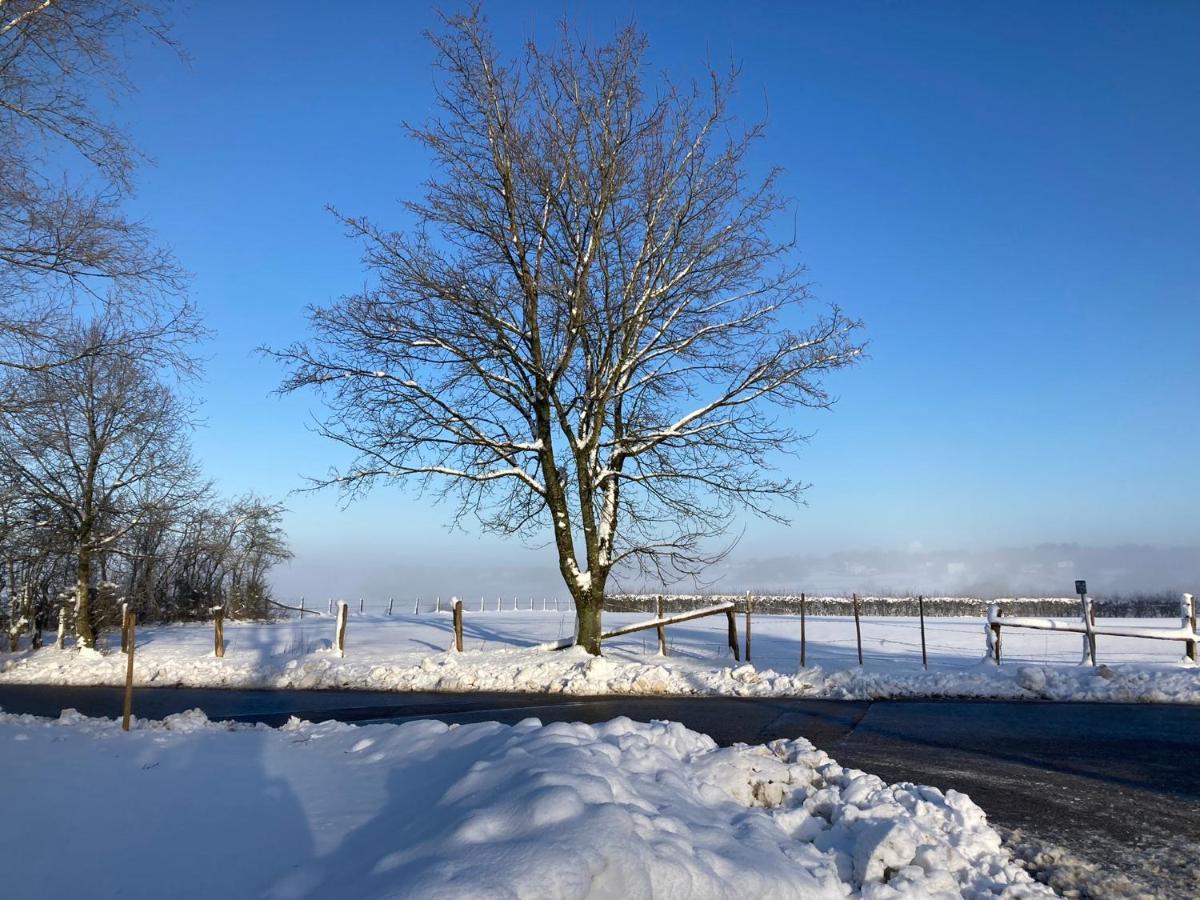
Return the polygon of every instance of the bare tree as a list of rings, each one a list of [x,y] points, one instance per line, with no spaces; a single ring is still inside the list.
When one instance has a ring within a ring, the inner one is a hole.
[[[201,490],[186,439],[190,424],[189,410],[169,384],[163,383],[153,365],[134,354],[114,351],[127,343],[119,322],[100,320],[87,324],[77,323],[62,347],[60,364],[37,371],[10,371],[3,386],[17,398],[16,411],[0,417],[0,468],[29,500],[55,509],[70,540],[76,560],[76,632],[79,644],[89,648],[94,642],[96,621],[91,601],[96,584],[95,563],[115,550],[123,536],[153,511],[190,503]],[[111,349],[92,356],[82,350],[98,345]]]
[[[130,90],[119,48],[137,30],[174,47],[157,3],[132,0],[3,0],[0,4],[0,366],[31,368],[57,363],[50,351],[61,344],[54,331],[69,320],[68,310],[81,296],[94,305],[120,296],[126,310],[170,321],[185,275],[169,252],[156,245],[148,227],[125,216],[121,205],[132,189],[132,173],[141,158],[123,131],[100,115],[94,99],[102,95],[116,98]]]
[[[390,231],[359,218],[341,219],[361,241],[377,286],[310,312],[315,338],[278,352],[292,370],[282,389],[322,388],[331,410],[320,431],[358,453],[354,465],[319,482],[357,491],[381,480],[405,479],[458,499],[458,519],[474,513],[484,528],[506,534],[552,533],[559,569],[578,611],[577,643],[597,654],[605,589],[612,572],[695,573],[739,509],[778,518],[777,501],[795,501],[803,485],[770,472],[774,457],[803,440],[779,413],[792,408],[830,405],[820,377],[857,360],[856,325],[835,308],[807,315],[803,272],[777,222],[788,201],[777,192],[778,171],[754,177],[748,158],[763,129],[739,128],[728,109],[734,78],[712,73],[703,86],[682,89],[646,75],[644,35],[629,27],[606,46],[591,48],[565,33],[550,51],[530,44],[518,62],[504,63],[477,13],[448,19],[446,33],[432,38],[440,66],[438,119],[409,133],[430,151],[437,169],[423,200],[407,204],[418,224],[408,232]]]

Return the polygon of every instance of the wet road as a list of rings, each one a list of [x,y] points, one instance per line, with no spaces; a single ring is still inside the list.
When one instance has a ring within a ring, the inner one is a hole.
[[[1200,707],[1148,705],[974,701],[849,701],[722,698],[587,697],[527,694],[402,694],[378,692],[230,691],[162,688],[137,691],[135,714],[152,719],[199,706],[212,718],[280,724],[292,715],[315,721],[330,719],[362,723],[430,718],[459,723],[489,720],[604,721],[622,714],[638,720],[673,719],[722,743],[759,743],[782,737],[805,737],[843,763],[893,781],[913,781],[967,792],[1009,837],[1010,845],[1029,856],[1039,853],[1041,870],[1082,879],[1093,896],[1200,897]],[[120,689],[0,685],[0,708],[53,716],[69,706],[89,715],[120,715]]]

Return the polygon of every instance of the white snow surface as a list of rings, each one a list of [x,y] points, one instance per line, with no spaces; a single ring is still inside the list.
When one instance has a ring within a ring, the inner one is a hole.
[[[271,623],[225,623],[225,658],[214,658],[211,624],[141,627],[135,657],[135,683],[140,686],[448,691],[507,691],[564,693],[826,697],[848,699],[937,696],[1137,702],[1200,702],[1200,668],[1182,660],[1183,643],[1101,635],[1098,639],[1099,668],[1080,664],[1082,639],[1078,634],[1004,630],[1003,665],[998,668],[987,656],[983,618],[927,618],[928,671],[922,670],[917,620],[898,616],[862,619],[864,666],[858,667],[853,622],[845,617],[808,617],[807,667],[799,667],[799,622],[796,616],[755,616],[753,622],[753,664],[736,663],[726,647],[724,615],[666,627],[670,655],[659,657],[653,629],[606,641],[604,658],[591,658],[579,649],[551,652],[537,646],[572,633],[572,615],[537,611],[479,612],[467,606],[463,654],[447,652],[453,641],[450,612],[391,616],[349,615],[344,660],[330,650],[335,621],[327,617]],[[112,632],[100,651],[43,649],[0,654],[0,683],[124,684],[125,662]],[[605,614],[606,629],[646,619],[645,613]],[[1101,620],[1102,624],[1162,627],[1164,620]],[[744,654],[744,619],[737,619]]]
[[[1054,896],[1015,863],[981,810],[964,794],[905,783],[896,784],[841,766],[803,739],[725,749],[676,723],[541,724],[532,718],[514,726],[491,723],[450,726],[431,721],[367,726],[293,721],[281,729],[213,723],[197,710],[158,722],[138,721],[128,734],[113,720],[86,718],[68,709],[58,720],[0,713],[0,762],[6,775],[5,816],[0,818],[0,846],[10,861],[4,886],[10,896],[207,897],[621,898],[1014,898]]]

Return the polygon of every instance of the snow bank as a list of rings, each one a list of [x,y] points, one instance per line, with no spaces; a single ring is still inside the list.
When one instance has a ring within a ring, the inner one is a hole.
[[[1070,700],[1079,701],[1200,703],[1200,668],[1164,665],[1116,667],[1009,665],[999,668],[985,661],[970,669],[923,672],[825,669],[815,665],[790,674],[748,665],[703,668],[667,658],[648,662],[592,657],[575,648],[557,653],[534,649],[430,654],[413,663],[359,662],[323,652],[300,659],[242,660],[227,658],[136,655],[135,684],[142,687],[163,686],[298,689],[345,689],[466,692],[479,691],[554,693],[581,695],[617,694],[872,699],[933,697]],[[125,677],[125,657],[120,654],[46,649],[0,661],[0,683],[122,685]]]
[[[134,683],[141,686],[439,691],[512,691],[578,694],[635,694],[818,697],[864,699],[947,696],[951,697],[1200,703],[1200,667],[1179,662],[1183,646],[1113,637],[1099,639],[1100,660],[1127,660],[1097,667],[1082,666],[1079,635],[1005,634],[1005,664],[999,668],[985,658],[984,625],[980,620],[934,620],[929,626],[930,670],[922,670],[917,624],[895,619],[863,621],[865,668],[858,668],[853,625],[833,619],[809,620],[808,668],[798,669],[798,625],[792,617],[764,616],[754,624],[754,666],[734,663],[725,646],[725,617],[695,620],[667,629],[672,655],[657,656],[653,632],[643,649],[644,632],[606,642],[604,658],[595,659],[576,649],[552,653],[536,647],[571,628],[569,617],[524,612],[467,616],[466,653],[444,652],[452,640],[449,615],[350,618],[345,659],[330,650],[331,623],[226,623],[227,650],[222,659],[212,657],[212,629],[205,625],[154,626],[139,631]],[[47,649],[0,655],[0,682],[93,685],[123,685],[126,659],[113,646],[102,652]],[[643,617],[617,614],[605,618],[611,628]]]
[[[531,719],[512,727],[493,723],[452,726],[430,721],[362,727],[294,721],[280,730],[209,722],[198,710],[121,732],[116,723],[65,712],[59,720],[0,714],[0,763],[6,772],[8,816],[0,818],[0,846],[22,865],[10,868],[6,888],[18,896],[77,894],[82,876],[89,896],[108,896],[427,897],[851,897],[888,898],[1053,896],[1013,861],[978,807],[963,794],[908,784],[889,785],[874,776],[842,767],[803,739],[724,749],[676,723],[541,724]],[[81,797],[104,821],[79,814]]]

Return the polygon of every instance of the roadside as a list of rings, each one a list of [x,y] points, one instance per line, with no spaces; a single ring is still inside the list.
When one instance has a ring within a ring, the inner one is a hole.
[[[198,706],[211,717],[284,724],[291,715],[310,720],[335,719],[360,723],[434,718],[448,723],[517,722],[533,716],[543,721],[605,722],[623,714],[639,721],[676,720],[724,745],[806,737],[841,763],[896,781],[926,783],[969,794],[1005,836],[1011,849],[1044,877],[1085,888],[1085,897],[1193,897],[1200,894],[1193,863],[1200,849],[1200,707],[1180,705],[954,701],[853,701],[502,694],[397,694],[386,692],[291,692],[146,689],[136,692],[138,715],[156,718]],[[114,689],[0,685],[0,707],[52,716],[65,705],[92,715],[117,715],[121,693]]]

